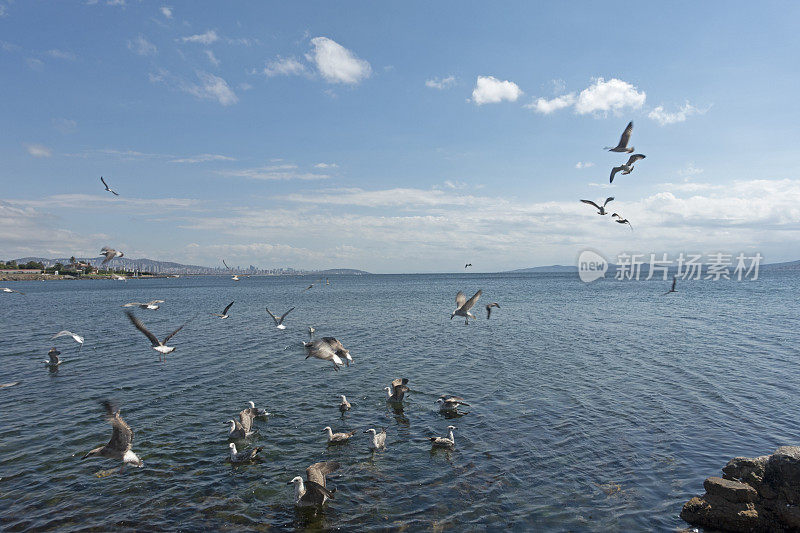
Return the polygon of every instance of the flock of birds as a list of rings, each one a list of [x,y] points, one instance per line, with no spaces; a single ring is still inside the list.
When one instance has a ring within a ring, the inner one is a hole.
[[[634,165],[639,161],[647,157],[643,154],[638,153],[630,155],[626,163],[612,168],[609,182],[612,184],[617,173],[624,175],[630,174],[634,169]],[[605,147],[608,151],[620,153],[634,153],[634,147],[628,147],[633,129],[633,122],[631,121],[624,130],[616,147]],[[608,203],[614,201],[615,197],[607,197],[601,206],[593,201],[583,199],[579,201],[590,205],[597,209],[598,214],[602,216],[608,214],[606,207]],[[620,224],[628,224],[631,230],[633,230],[632,226],[629,220],[614,212],[611,216],[614,221]]]

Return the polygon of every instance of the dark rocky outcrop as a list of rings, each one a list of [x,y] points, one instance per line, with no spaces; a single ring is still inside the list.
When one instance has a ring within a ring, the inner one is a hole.
[[[681,518],[693,525],[716,530],[736,532],[800,532],[800,447],[787,446],[779,448],[773,455],[752,458],[738,457],[733,459],[722,469],[723,477],[710,477],[703,483],[706,493],[702,496],[693,498],[685,504],[680,514]]]

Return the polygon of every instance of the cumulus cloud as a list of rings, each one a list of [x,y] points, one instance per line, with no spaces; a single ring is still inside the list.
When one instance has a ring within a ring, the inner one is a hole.
[[[472,101],[477,105],[481,105],[489,103],[498,103],[504,101],[516,101],[523,93],[516,83],[507,80],[501,81],[492,76],[478,76],[475,88],[472,93]]]
[[[708,110],[702,110],[692,105],[687,101],[684,105],[674,112],[667,112],[663,106],[657,106],[647,114],[649,118],[657,122],[662,126],[678,123],[686,121],[688,117],[697,114],[703,114]]]
[[[25,147],[28,153],[32,156],[36,158],[48,158],[52,156],[52,150],[49,148],[41,144],[26,144]]]
[[[526,108],[532,109],[536,112],[543,114],[550,114],[561,109],[568,107],[574,104],[576,100],[574,92],[564,95],[558,96],[549,100],[541,97],[530,103],[525,105]]]
[[[370,76],[372,70],[368,61],[359,58],[351,51],[332,40],[326,37],[317,37],[310,40],[314,49],[306,57],[316,65],[318,71],[327,82],[354,85],[359,83]]]
[[[170,19],[173,17],[172,8],[168,6],[161,6],[160,11],[165,18]]]
[[[128,49],[139,55],[144,56],[154,55],[157,54],[157,47],[148,41],[144,36],[140,34],[135,38],[127,42]]]
[[[89,250],[93,248],[93,239],[61,228],[54,222],[53,217],[30,207],[18,207],[0,199],[0,245],[6,260],[19,257],[44,255],[52,257],[69,256],[76,253],[76,250]]]
[[[431,88],[442,90],[446,89],[454,85],[456,81],[455,77],[452,75],[442,78],[435,78],[429,79],[425,81],[425,86]]]
[[[278,56],[277,58],[269,62],[265,67],[262,72],[265,76],[270,77],[285,75],[300,75],[307,72],[306,66],[293,57],[285,58]]]
[[[180,84],[180,89],[201,99],[208,99],[215,100],[223,106],[228,106],[238,102],[238,98],[234,92],[223,78],[206,72],[198,72],[197,75],[200,81],[199,84],[184,82]]]
[[[204,33],[193,35],[181,38],[182,41],[185,42],[197,43],[207,45],[211,44],[219,40],[219,36],[217,34],[215,30],[209,30]]]
[[[578,114],[603,113],[610,111],[617,113],[627,108],[632,109],[640,109],[645,102],[646,96],[644,91],[639,92],[635,86],[622,80],[615,78],[606,81],[602,78],[597,78],[591,86],[581,91],[575,104],[575,110]]]

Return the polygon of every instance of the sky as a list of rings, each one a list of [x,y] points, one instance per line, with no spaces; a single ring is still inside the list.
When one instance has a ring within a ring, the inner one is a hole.
[[[460,271],[468,261],[474,271],[488,272],[553,264],[574,264],[582,249],[596,249],[612,260],[620,253],[761,253],[767,263],[800,259],[800,140],[798,2],[695,2],[653,3],[624,7],[594,2],[239,2],[106,0],[65,2],[0,0],[0,258],[94,256],[104,245],[125,251],[125,255],[193,264],[305,268],[356,268],[379,273]],[[631,145],[648,157],[609,184],[610,169],[628,158],[602,149],[616,144],[628,121],[635,122]],[[614,196],[609,207],[631,221],[633,231],[578,200],[599,200]],[[101,175],[120,196],[104,191]]]

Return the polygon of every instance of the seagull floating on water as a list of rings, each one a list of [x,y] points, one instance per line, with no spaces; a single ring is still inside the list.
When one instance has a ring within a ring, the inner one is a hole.
[[[339,405],[339,409],[343,412],[347,411],[351,409],[351,405],[349,401],[347,400],[345,395],[341,395],[341,401]]]
[[[314,338],[315,329],[313,326],[309,326],[308,331],[310,340]]]
[[[339,466],[339,462],[321,462],[310,465],[306,470],[306,482],[298,475],[286,484],[294,484],[294,495],[295,505],[301,507],[322,507],[328,499],[333,499],[333,495],[336,490],[331,491],[326,488],[326,475],[338,470]]]
[[[631,120],[623,132],[619,141],[618,145],[615,147],[604,147],[609,151],[616,152],[631,153],[634,151],[634,147],[627,148],[632,132],[633,128],[633,123]]]
[[[233,464],[239,464],[254,461],[252,460],[256,459],[257,454],[263,450],[263,447],[258,447],[245,451],[239,453],[234,442],[229,443],[230,455],[230,462]]]
[[[160,354],[160,360],[165,360],[165,355],[172,352],[177,348],[166,346],[167,342],[187,325],[192,319],[190,319],[175,330],[165,337],[163,341],[159,341],[155,335],[151,333],[135,315],[131,311],[126,311],[126,314],[133,325],[151,341],[152,348]]]
[[[62,330],[53,336],[50,340],[65,336],[69,336],[73,338],[76,342],[80,344],[82,349],[84,342],[84,337],[81,336],[66,330]]]
[[[587,204],[594,206],[598,211],[598,215],[606,215],[607,213],[605,207],[609,202],[614,200],[614,197],[608,197],[605,201],[601,207],[593,201],[581,199],[580,201]]]
[[[20,294],[25,295],[25,293],[20,291],[15,290],[10,288],[5,287],[5,288],[0,289],[2,292],[11,293],[16,293]]]
[[[457,412],[458,406],[463,405],[467,406],[471,405],[464,401],[462,397],[454,396],[442,395],[436,402],[441,404],[440,409],[441,412]]]
[[[664,293],[664,295],[666,295],[672,293],[677,292],[676,289],[677,277],[673,275],[673,279],[672,284],[670,290]]]
[[[53,347],[48,351],[49,360],[45,360],[44,362],[47,366],[52,367],[57,367],[62,363],[58,356],[62,353]]]
[[[118,409],[108,400],[104,400],[102,403],[106,413],[106,418],[113,428],[111,439],[106,445],[93,449],[86,454],[83,459],[93,456],[99,456],[122,461],[124,466],[128,464],[138,467],[143,467],[143,462],[132,450],[133,432],[130,427],[122,418]]]
[[[249,407],[250,405],[249,411],[253,418],[261,417],[262,418],[267,417],[271,414],[264,409],[260,409],[256,408],[253,401],[248,401]]]
[[[102,263],[103,266],[112,260],[118,257],[123,257],[124,253],[111,248],[106,246],[101,249],[100,255],[105,257]]]
[[[283,323],[285,318],[291,311],[296,308],[292,307],[282,315],[278,317],[271,312],[267,307],[266,309],[267,313],[271,316],[274,321],[276,325],[277,329],[281,329],[282,330],[287,328]]]
[[[613,213],[611,217],[615,219],[615,222],[622,224],[627,224],[631,227],[630,228],[632,232],[632,226],[628,220],[628,219],[622,217],[618,214],[617,213]]]
[[[234,303],[233,301],[225,307],[221,314],[219,313],[212,313],[212,315],[220,318],[221,319],[225,319],[229,318],[228,311]]]
[[[438,448],[452,449],[455,447],[455,443],[453,431],[456,429],[453,425],[448,426],[449,433],[449,437],[429,437],[433,447]]]
[[[252,434],[252,424],[255,416],[250,407],[239,412],[239,420],[232,419],[226,422],[226,425],[230,423],[229,433],[228,435],[229,439],[242,439]]]
[[[456,298],[456,302],[457,308],[451,313],[451,321],[454,316],[461,316],[465,317],[465,324],[468,324],[469,318],[476,319],[476,317],[469,312],[481,295],[483,290],[478,290],[468,301],[462,291],[458,291]]]
[[[153,300],[147,303],[133,302],[124,304],[122,307],[138,307],[144,309],[155,310],[159,309],[159,304],[164,302],[164,300]]]
[[[377,433],[375,429],[368,429],[363,433],[370,433],[371,435],[369,444],[369,448],[372,450],[385,449],[385,444],[387,432],[387,428],[385,426],[380,433]]]
[[[387,393],[387,401],[391,403],[401,403],[403,400],[406,392],[411,391],[407,384],[410,380],[407,378],[398,378],[393,380],[390,387],[385,387],[384,389]]]
[[[489,319],[491,315],[492,309],[492,308],[497,307],[495,308],[500,308],[499,304],[495,302],[486,305],[487,319]]]
[[[634,164],[638,161],[642,159],[646,158],[646,156],[642,154],[635,154],[631,155],[626,163],[622,165],[617,167],[613,167],[610,176],[610,183],[613,183],[614,178],[617,173],[621,171],[623,175],[630,174],[634,169]]]
[[[118,196],[119,196],[119,194],[110,188],[101,175],[100,179],[104,186],[106,191],[110,192],[115,195]]]
[[[328,444],[339,444],[347,442],[355,433],[355,430],[348,433],[341,432],[339,433],[334,433],[329,425],[321,431],[328,433]]]

